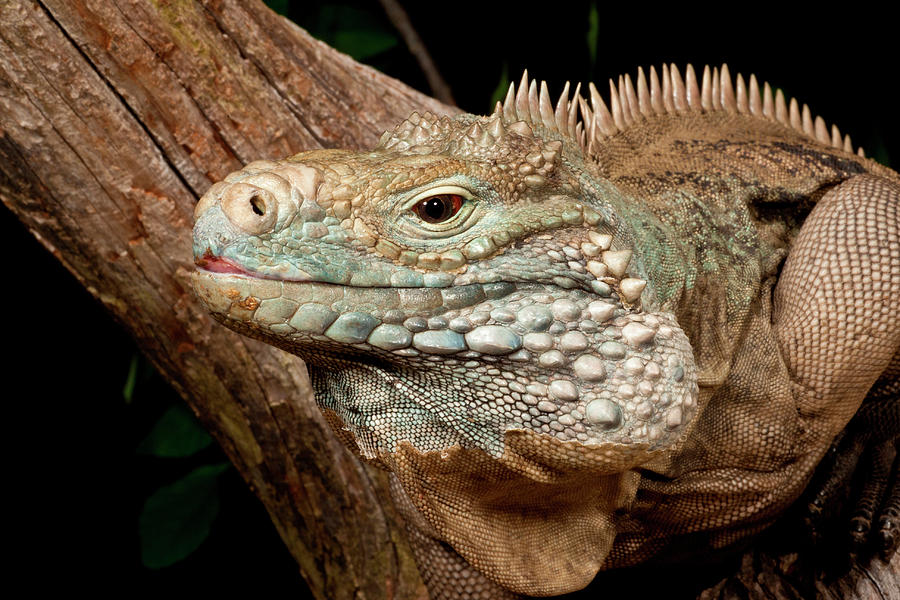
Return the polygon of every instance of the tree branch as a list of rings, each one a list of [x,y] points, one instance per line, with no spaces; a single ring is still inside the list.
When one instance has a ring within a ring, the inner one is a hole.
[[[0,7],[0,199],[128,329],[151,360],[192,407],[263,502],[317,598],[425,597],[406,543],[405,534],[389,500],[385,474],[360,463],[335,440],[313,402],[303,363],[295,357],[232,333],[211,320],[193,297],[189,281],[192,264],[190,238],[193,204],[211,183],[256,158],[278,158],[306,149],[337,146],[355,148],[374,145],[380,133],[416,109],[448,112],[445,106],[334,51],[257,2],[154,3],[131,0],[99,2],[49,0],[43,3],[15,1]]]
[[[431,90],[435,97],[441,101],[450,105],[456,105],[450,87],[445,80],[434,62],[424,43],[410,20],[408,15],[400,3],[396,0],[379,0],[386,14],[403,39],[410,52],[415,58],[425,76]]]

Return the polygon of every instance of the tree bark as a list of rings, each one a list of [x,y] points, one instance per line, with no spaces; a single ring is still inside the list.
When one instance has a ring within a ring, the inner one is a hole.
[[[210,184],[256,158],[280,158],[302,150],[324,147],[371,148],[380,134],[416,110],[454,111],[318,42],[256,1],[182,2],[48,0],[0,2],[0,199],[132,334],[144,352],[191,406],[262,501],[316,598],[410,598],[426,596],[388,492],[385,474],[360,463],[335,439],[314,404],[303,363],[295,357],[233,333],[213,321],[194,298],[188,276],[192,269],[191,232],[193,206]]]
[[[403,526],[390,501],[385,473],[361,463],[334,438],[314,403],[303,363],[296,357],[233,333],[213,321],[193,297],[189,280],[192,264],[190,234],[193,206],[211,184],[250,161],[321,147],[366,148],[413,110],[456,111],[327,47],[257,1],[73,0],[0,0],[0,199],[127,329],[214,436],[264,505],[316,598],[427,598],[411,555]],[[760,566],[744,566],[746,597],[761,597],[778,586],[762,578]],[[895,580],[897,571],[885,566],[875,576]],[[721,583],[707,597],[729,597]]]

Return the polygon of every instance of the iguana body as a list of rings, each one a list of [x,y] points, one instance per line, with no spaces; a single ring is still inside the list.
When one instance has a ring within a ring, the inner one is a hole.
[[[347,445],[394,472],[396,497],[410,524],[417,558],[435,597],[449,597],[461,580],[484,588],[470,597],[496,597],[498,586],[519,594],[554,595],[587,586],[598,570],[634,564],[690,541],[716,549],[762,529],[799,496],[832,440],[870,395],[885,399],[888,412],[900,410],[900,176],[851,152],[850,143],[780,95],[707,68],[699,85],[691,67],[683,78],[674,67],[611,86],[610,110],[591,87],[591,106],[565,91],[556,106],[527,78],[490,117],[413,115],[370,152],[317,151],[251,164],[212,187],[197,206],[194,236],[197,293],[225,325],[298,354],[308,362],[319,405]]]

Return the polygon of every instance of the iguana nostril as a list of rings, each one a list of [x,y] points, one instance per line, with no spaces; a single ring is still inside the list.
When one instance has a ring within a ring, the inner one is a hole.
[[[277,215],[277,201],[274,195],[269,191],[248,183],[240,182],[233,184],[222,193],[220,202],[222,210],[230,222],[242,230],[255,235],[270,231],[274,228]]]
[[[266,208],[264,202],[259,196],[255,195],[250,198],[251,207],[254,213],[260,216],[264,216],[266,213]]]

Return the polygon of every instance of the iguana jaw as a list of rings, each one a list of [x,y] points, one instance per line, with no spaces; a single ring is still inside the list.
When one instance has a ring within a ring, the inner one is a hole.
[[[317,368],[319,383],[317,401],[337,414],[370,446],[360,450],[370,456],[393,451],[401,441],[409,441],[422,452],[445,450],[448,444],[482,448],[492,454],[502,454],[504,432],[510,429],[536,429],[563,440],[589,444],[616,443],[656,450],[679,442],[697,411],[695,374],[686,339],[669,314],[626,313],[621,306],[579,290],[564,290],[547,286],[500,283],[431,289],[361,288],[314,282],[295,282],[256,278],[245,275],[197,270],[193,277],[196,292],[220,321],[237,331],[266,341],[300,356]],[[377,371],[383,380],[398,383],[384,386],[385,402],[407,405],[407,409],[441,415],[441,436],[421,436],[395,421],[391,428],[380,429],[377,414],[361,422],[361,406],[371,399],[371,388],[360,399],[346,395],[356,368]],[[467,298],[463,306],[448,310],[445,303]],[[345,390],[339,398],[330,388]]]

